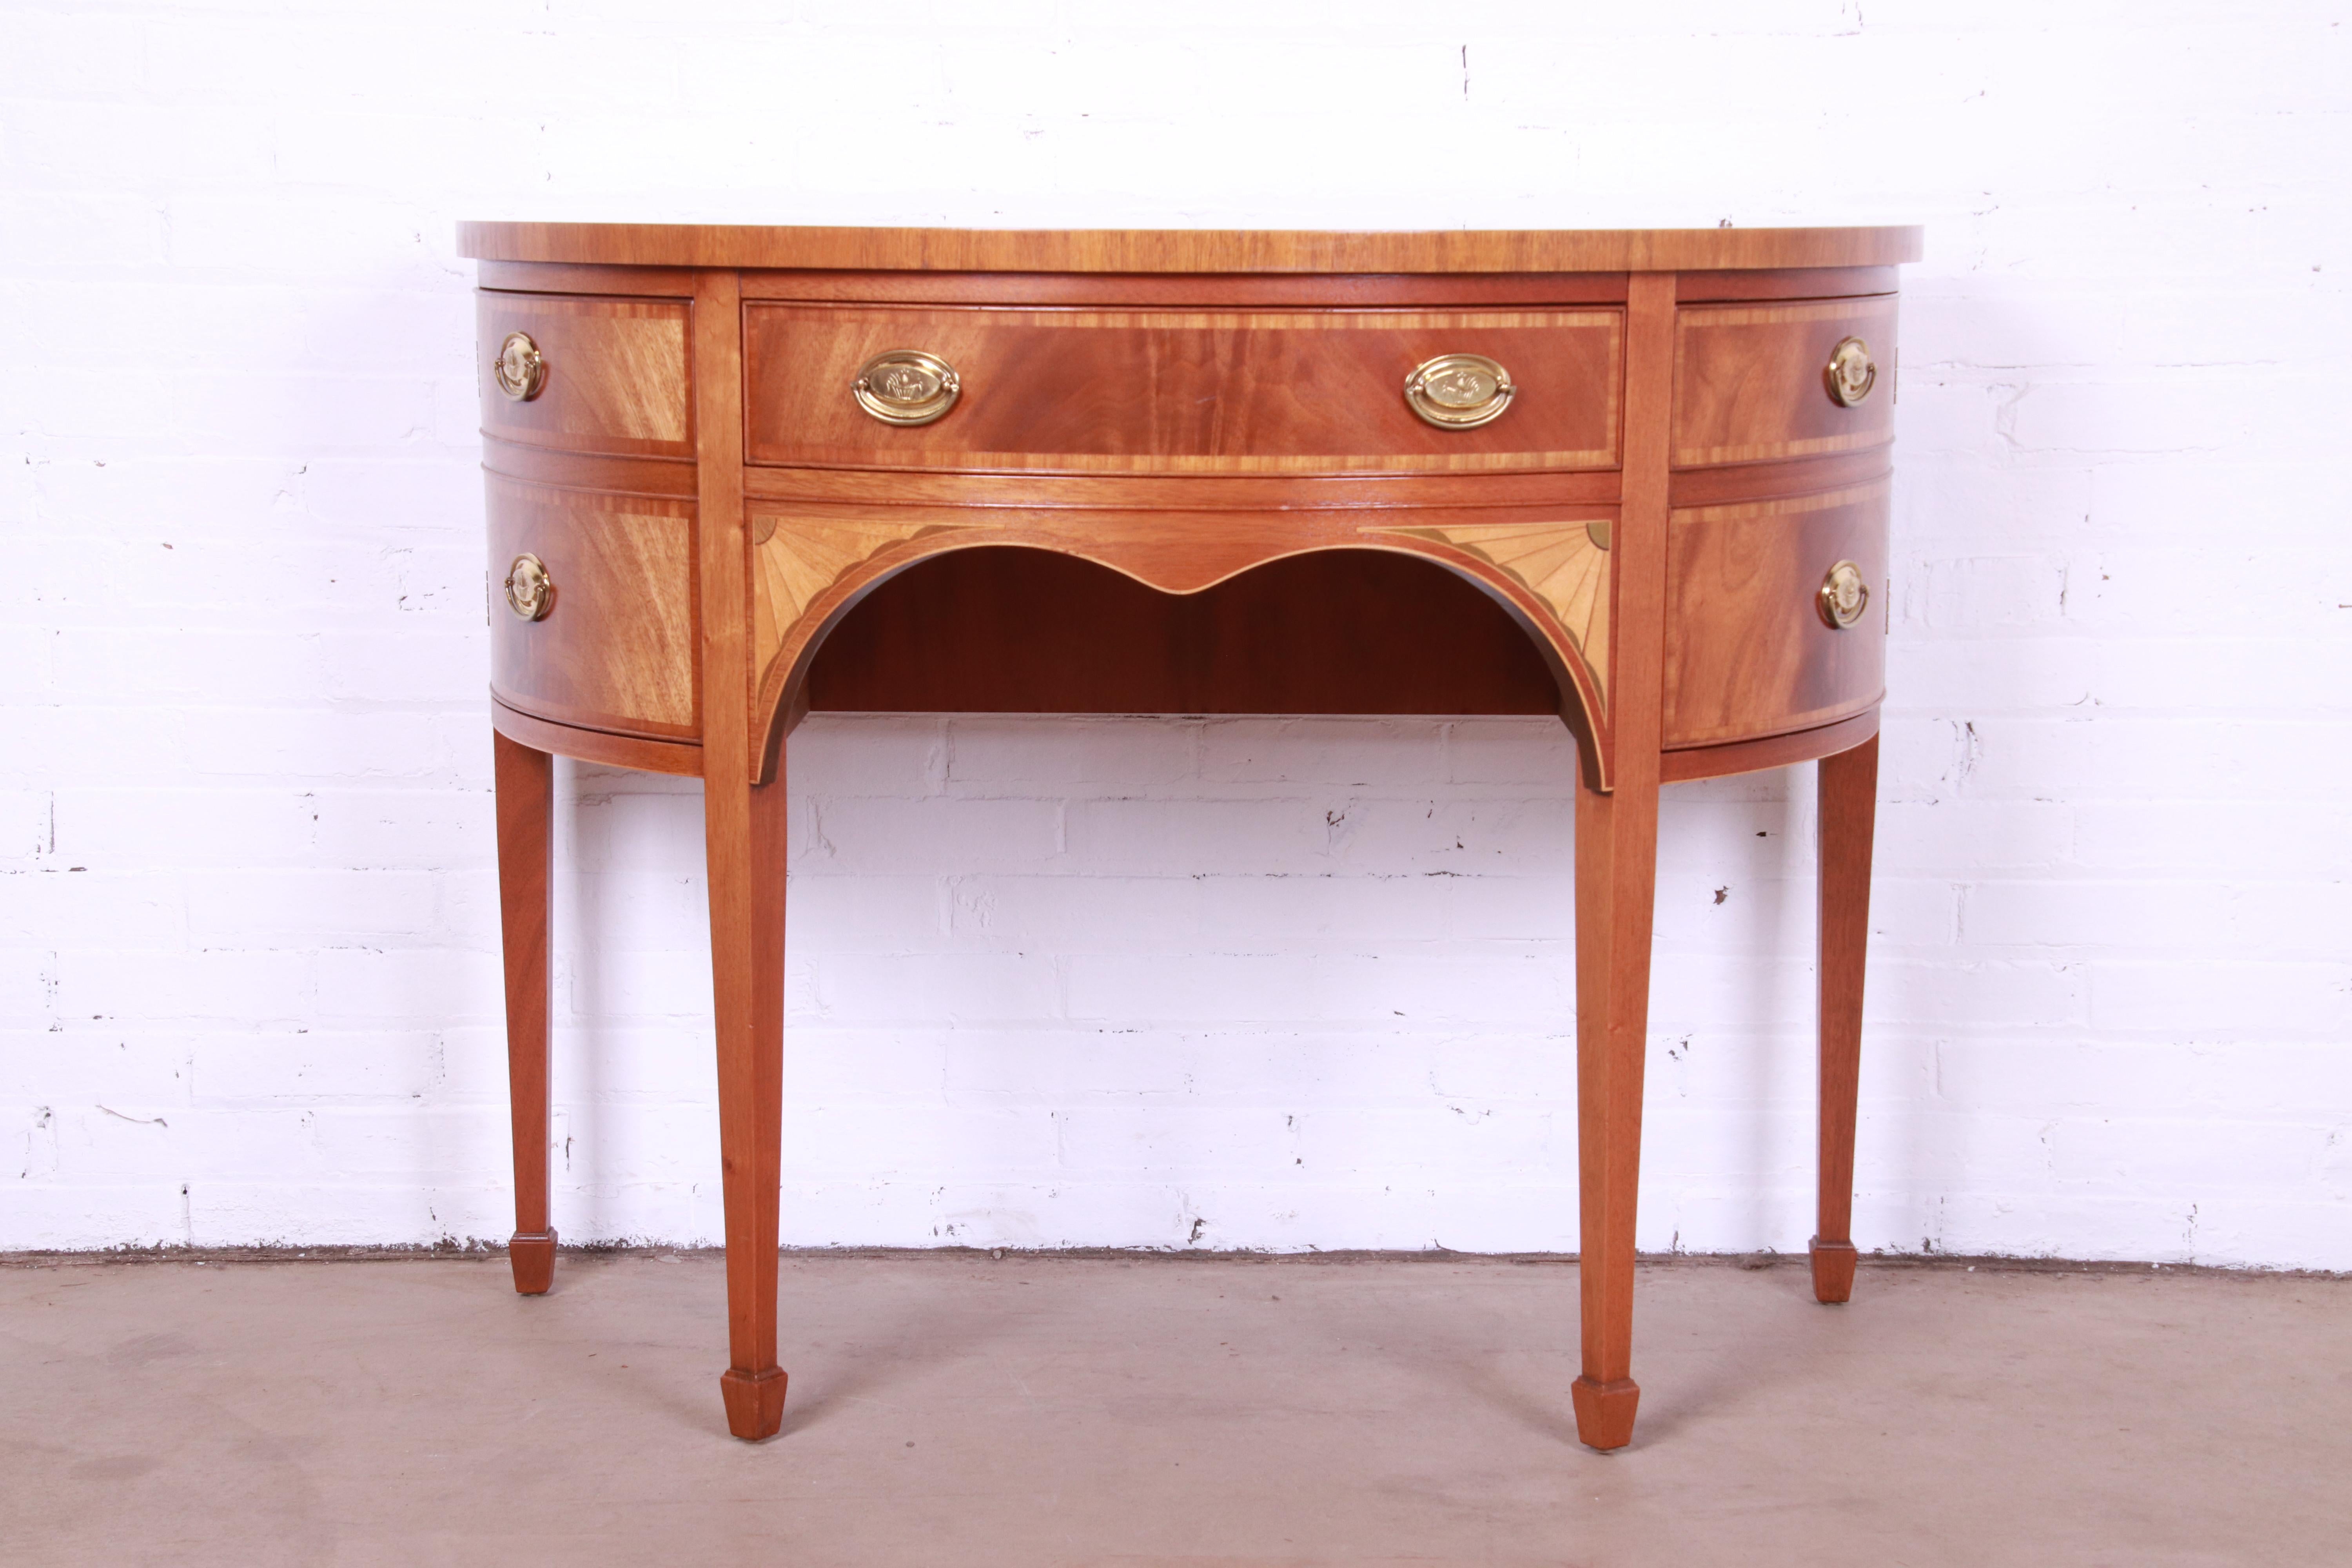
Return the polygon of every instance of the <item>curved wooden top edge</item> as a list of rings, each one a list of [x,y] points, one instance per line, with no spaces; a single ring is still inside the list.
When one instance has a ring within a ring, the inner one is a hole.
[[[1521,273],[1733,270],[1885,266],[1918,260],[1924,230],[1917,226],[1517,231],[1333,232],[1257,230],[1004,230],[499,222],[468,222],[458,225],[458,253],[481,260],[660,267],[790,269],[1145,273]]]

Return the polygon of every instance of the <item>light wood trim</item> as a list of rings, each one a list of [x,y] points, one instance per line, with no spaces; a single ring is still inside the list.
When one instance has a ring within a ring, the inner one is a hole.
[[[1335,509],[1237,519],[1228,514],[1133,513],[910,506],[851,508],[760,501],[749,507],[754,536],[752,642],[760,679],[754,710],[765,728],[756,750],[772,759],[803,689],[807,668],[824,636],[869,590],[898,572],[946,551],[1010,545],[1043,549],[1095,562],[1167,593],[1196,593],[1259,565],[1319,549],[1370,548],[1410,552],[1475,583],[1518,621],[1545,656],[1562,696],[1561,717],[1579,736],[1585,775],[1606,789],[1610,772],[1610,602],[1594,596],[1615,568],[1592,541],[1588,524],[1612,521],[1610,508],[1410,510]]]
[[[491,720],[497,732],[532,749],[597,764],[682,776],[701,776],[701,746],[692,742],[661,741],[552,722],[506,706],[492,699]]]
[[[1297,475],[1060,475],[1033,471],[1012,474],[778,466],[746,468],[746,493],[758,500],[819,504],[869,503],[1079,510],[1267,513],[1389,508],[1441,508],[1466,511],[1494,508],[1613,506],[1620,486],[1614,470],[1552,470],[1450,475],[1412,474]]]
[[[1819,268],[1680,273],[1677,278],[1677,302],[1713,301],[1727,302],[1840,297],[1895,292],[1898,285],[1898,268],[1890,265],[1877,267]]]
[[[1670,277],[1636,277],[1629,303],[1622,497],[1614,546],[1615,609],[1619,775],[1655,781],[1663,718],[1667,552],[1671,511],[1670,437],[1673,416],[1674,279]]]
[[[1852,299],[1689,306],[1681,310],[1674,353],[1678,397],[1674,462],[1677,468],[1780,461],[1884,447],[1892,441],[1897,297],[1882,295]],[[1874,395],[1858,406],[1842,407],[1831,400],[1821,378],[1835,341],[1848,334],[1867,335],[1884,358]],[[1808,337],[1819,343],[1817,356],[1800,352]]]
[[[478,289],[478,372],[484,437],[565,451],[690,459],[694,449],[690,419],[691,375],[686,308],[675,300],[543,294]],[[543,391],[525,402],[511,401],[497,388],[494,357],[506,332],[528,331],[550,362]]]
[[[478,280],[480,289],[506,291],[593,295],[623,295],[691,300],[697,273],[689,269],[588,265],[565,262],[531,263],[484,260],[479,263]]]
[[[1664,679],[1665,743],[1682,749],[1820,728],[1876,707],[1884,699],[1890,480],[1884,478],[1835,490],[1673,511],[1670,533],[1667,612],[1671,629]],[[1814,600],[1823,573],[1840,558],[1857,563],[1872,595],[1859,624],[1832,631],[1821,621]]]
[[[484,471],[534,487],[587,491],[604,494],[691,500],[696,496],[695,468],[690,458],[599,455],[502,440],[486,433],[482,437]]]
[[[1880,732],[1881,710],[1874,706],[1869,711],[1826,725],[1759,739],[1666,751],[1661,759],[1664,782],[1684,782],[1733,775],[1813,761],[1851,749]]]
[[[682,742],[697,740],[701,721],[697,646],[695,503],[689,500],[537,487],[491,473],[485,478],[494,607],[489,628],[493,694],[503,703],[558,723]],[[524,622],[501,613],[497,586],[515,557],[525,551],[541,556],[555,579],[556,605],[540,621]]]
[[[1182,230],[1003,230],[493,222],[468,221],[458,225],[458,254],[485,260],[675,268],[1155,273],[1430,273],[1633,272],[1888,266],[1920,258],[1923,231],[1916,226],[1526,231],[1340,232]]]
[[[1380,274],[1237,274],[950,272],[927,271],[865,272],[775,270],[745,272],[741,277],[745,300],[782,303],[896,303],[927,305],[1002,305],[1020,308],[1077,307],[1218,309],[1437,309],[1622,305],[1626,273],[1513,273],[1485,275]],[[1877,268],[1857,273],[1823,275],[1878,276]]]
[[[1824,457],[1675,470],[1671,479],[1671,502],[1679,510],[1700,508],[1735,507],[1745,503],[1800,496],[1885,480],[1891,474],[1889,447],[1884,446]]]
[[[747,395],[747,460],[758,465],[953,471],[974,469],[1210,475],[1402,471],[1452,473],[1615,467],[1623,347],[1621,309],[1412,310],[1030,310],[760,303],[743,312],[751,380]],[[1435,431],[1412,416],[1399,395],[1403,372],[1436,346],[1490,353],[1517,366],[1522,396],[1510,417],[1474,431]],[[926,348],[953,362],[965,377],[964,401],[949,419],[908,430],[882,426],[857,411],[845,391],[862,360],[893,343]],[[1080,407],[1079,418],[1036,419],[1039,403]],[[1068,384],[1056,389],[1037,365],[1042,355]]]

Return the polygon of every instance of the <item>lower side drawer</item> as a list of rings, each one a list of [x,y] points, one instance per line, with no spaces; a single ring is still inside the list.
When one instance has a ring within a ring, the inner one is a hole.
[[[488,477],[492,693],[508,706],[550,721],[629,734],[692,741],[699,736],[695,654],[698,640],[694,591],[695,520],[690,501],[560,489],[521,483],[494,474]],[[541,564],[551,591],[545,613],[536,620],[517,610],[535,608],[525,585],[509,595],[517,562],[528,553]]]
[[[1826,724],[1869,710],[1884,697],[1889,482],[1884,478],[1862,485],[1806,496],[1677,510],[1669,530],[1664,743],[1673,750],[1763,737]],[[1834,626],[1821,605],[1824,581],[1842,561],[1856,569],[1868,597],[1851,626]]]

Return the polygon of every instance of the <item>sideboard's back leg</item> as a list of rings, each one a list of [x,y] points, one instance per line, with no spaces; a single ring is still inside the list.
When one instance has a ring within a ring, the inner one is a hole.
[[[1630,1375],[1635,1226],[1655,866],[1657,786],[1654,776],[1646,783],[1622,779],[1612,795],[1579,785],[1576,813],[1576,910],[1582,1373],[1571,1388],[1580,1437],[1588,1446],[1609,1450],[1630,1443],[1640,1390]]]
[[[1815,1295],[1822,1303],[1844,1302],[1851,1295],[1856,1260],[1851,1228],[1861,1034],[1879,742],[1877,736],[1818,763],[1818,820],[1819,924],[1818,928],[1819,1154],[1817,1226],[1810,1249]]]
[[[730,1430],[740,1439],[762,1439],[779,1431],[787,1381],[776,1357],[786,841],[786,786],[780,767],[776,781],[758,787],[719,777],[706,778],[706,830],[716,1017],[730,1365],[720,1380]]]
[[[550,1213],[549,942],[552,757],[493,731],[495,813],[502,932],[516,1212],[509,1253],[515,1289],[527,1296],[544,1293],[551,1289],[556,1241]]]

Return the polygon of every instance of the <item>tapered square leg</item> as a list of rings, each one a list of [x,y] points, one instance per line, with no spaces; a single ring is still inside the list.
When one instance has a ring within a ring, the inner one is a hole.
[[[493,731],[494,784],[509,1078],[516,1225],[509,1253],[516,1289],[524,1295],[545,1294],[551,1285],[556,1239],[550,1215],[549,945],[552,757]]]
[[[1819,1146],[1817,1225],[1810,1250],[1815,1295],[1822,1303],[1845,1302],[1851,1296],[1856,1259],[1851,1231],[1862,1023],[1879,742],[1875,737],[1818,763],[1818,854],[1819,896],[1818,954]]]
[[[759,787],[714,778],[706,780],[706,826],[715,997],[730,1363],[720,1383],[730,1431],[740,1439],[761,1440],[780,1430],[786,1379],[776,1361],[785,885],[786,792],[781,773],[774,782]]]
[[[1657,784],[1652,780],[1622,780],[1612,795],[1580,786],[1576,809],[1576,910],[1580,1223],[1581,1373],[1571,1390],[1580,1439],[1598,1450],[1621,1447],[1630,1442],[1640,1390],[1630,1376],[1635,1227],[1654,886]]]

